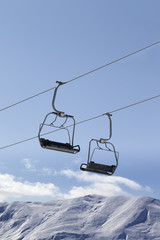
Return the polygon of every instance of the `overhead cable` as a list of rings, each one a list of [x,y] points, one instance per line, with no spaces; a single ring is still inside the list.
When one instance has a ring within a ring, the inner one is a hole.
[[[10,105],[1,109],[0,110],[1,111],[7,110],[7,109],[22,103],[36,97],[50,91],[56,88],[54,87],[51,88],[42,92],[36,94],[30,97],[24,99],[20,101]]]
[[[108,113],[113,113],[124,110],[125,109],[132,107],[145,102],[155,99],[160,97],[160,94],[149,98],[147,98],[142,100],[120,108],[113,110],[109,112],[104,113],[100,115],[95,116],[91,118],[77,122],[75,125],[79,125],[84,123],[101,117],[107,114]],[[38,138],[38,136],[34,136],[29,138],[28,138],[11,144],[3,146],[4,147],[0,147],[0,150],[14,146],[31,140]],[[42,134],[42,136],[53,133],[54,132],[62,130],[63,129],[55,129],[57,130],[50,131],[46,133]],[[73,125],[74,124],[66,126],[66,128],[72,127]]]
[[[68,81],[64,82],[64,84],[67,83],[69,83],[78,79],[85,76],[90,74],[99,70],[115,63],[131,56],[147,49],[156,45],[160,43],[160,41],[158,41],[154,43],[145,47],[135,51],[129,54],[115,60],[104,65],[94,69],[88,72],[83,74]]]
[[[124,107],[119,108],[112,111],[109,113],[112,113],[123,110],[127,108],[129,108],[136,105],[146,102],[152,100],[156,98],[159,98],[160,96],[160,94],[146,99],[145,99],[132,104],[128,105]]]
[[[131,53],[124,56],[113,61],[99,67],[92,70],[88,72],[78,76],[72,79],[65,82],[62,83],[65,84],[66,84],[74,81],[78,79],[88,75],[99,70],[115,63],[120,61],[133,55],[145,50],[154,46],[160,43],[160,41],[158,41],[154,43],[142,48]],[[54,87],[48,89],[31,96],[31,97],[26,98],[20,101],[5,107],[1,109],[0,110],[1,111],[3,111],[8,109],[12,107],[17,105],[34,98],[50,91],[56,88]]]

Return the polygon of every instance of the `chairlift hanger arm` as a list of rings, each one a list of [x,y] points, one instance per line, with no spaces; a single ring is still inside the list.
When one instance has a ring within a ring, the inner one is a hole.
[[[65,84],[65,83],[58,81],[55,82],[58,83],[58,84],[55,89],[54,92],[52,103],[53,110],[60,116],[64,116],[65,115],[64,112],[57,110],[55,106],[55,100],[58,88],[62,85]]]
[[[106,140],[105,138],[106,141],[110,140],[110,139],[112,136],[112,122],[111,118],[112,114],[108,113],[104,114],[107,115],[107,116],[109,120],[109,136]]]

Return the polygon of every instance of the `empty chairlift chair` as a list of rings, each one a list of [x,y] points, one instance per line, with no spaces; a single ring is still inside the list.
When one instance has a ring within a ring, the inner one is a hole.
[[[100,138],[99,140],[95,139],[91,139],[89,143],[88,158],[87,163],[82,163],[80,167],[81,170],[91,172],[108,175],[112,175],[115,171],[118,165],[118,162],[119,154],[115,149],[114,145],[111,143],[109,141],[112,135],[112,129],[111,114],[107,113],[106,115],[107,115],[109,119],[110,131],[109,137],[106,139]],[[114,159],[115,159],[113,164],[109,165],[108,164],[96,163],[92,160],[94,158],[94,154],[96,150],[100,150],[108,152],[112,152],[114,156],[113,155]],[[96,143],[96,145],[91,154],[91,147],[92,143]]]
[[[74,145],[75,124],[75,120],[73,116],[65,114],[65,113],[56,109],[54,104],[58,87],[62,85],[64,83],[60,82],[57,82],[58,84],[56,88],[55,89],[52,102],[52,106],[55,112],[52,112],[48,113],[44,119],[43,123],[41,124],[40,125],[38,136],[41,147],[47,149],[59,151],[63,152],[72,153],[74,154],[79,152],[80,150],[80,146],[78,145]],[[44,126],[47,126],[56,128],[58,130],[66,130],[68,134],[68,143],[56,142],[58,141],[51,140],[44,138],[42,138],[42,135],[44,136],[46,134],[42,134],[42,132],[42,128],[43,130]],[[73,122],[72,127],[72,133],[71,135],[68,129],[65,125],[66,124],[68,119],[71,119]],[[58,118],[62,118],[64,119],[63,123],[57,126],[56,123]],[[47,119],[53,116],[53,118],[51,122],[49,123],[47,123]],[[71,136],[72,134],[72,138]]]

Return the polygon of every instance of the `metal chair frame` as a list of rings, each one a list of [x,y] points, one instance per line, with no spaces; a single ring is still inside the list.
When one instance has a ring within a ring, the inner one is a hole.
[[[82,163],[80,167],[81,170],[85,171],[98,173],[108,175],[112,175],[115,171],[118,165],[118,162],[119,154],[116,150],[113,144],[110,142],[109,141],[112,135],[112,127],[111,114],[107,113],[105,114],[108,116],[109,122],[109,134],[108,138],[105,139],[101,138],[99,140],[95,139],[91,139],[89,143],[88,158],[87,163]],[[115,161],[115,165],[107,165],[93,162],[92,159],[94,154],[96,150],[100,150],[109,151],[114,153]],[[96,145],[91,155],[91,148],[92,142],[96,142],[97,147]],[[104,145],[104,147],[103,148],[98,144]],[[109,144],[111,147],[110,149],[108,146]]]
[[[74,146],[75,125],[75,120],[73,116],[63,113],[65,112],[59,111],[55,108],[55,102],[57,91],[59,87],[60,86],[64,84],[65,83],[59,82],[57,82],[58,84],[55,89],[52,102],[52,107],[55,112],[52,112],[48,113],[44,119],[43,123],[41,124],[40,125],[38,136],[41,147],[48,149],[55,150],[63,152],[74,153],[74,154],[79,152],[80,151],[80,147],[81,146],[77,145]],[[57,128],[58,129],[62,129],[67,131],[69,140],[69,143],[64,143],[52,141],[44,138],[41,138],[42,135],[46,135],[45,134],[41,134],[41,132],[44,126],[48,126]],[[70,133],[67,127],[64,126],[69,118],[73,120],[73,123],[72,138],[70,137]],[[64,121],[60,126],[56,126],[55,123],[58,117],[63,118],[64,118]],[[46,124],[46,122],[47,118],[51,115],[55,115],[55,117],[53,121],[49,124]]]

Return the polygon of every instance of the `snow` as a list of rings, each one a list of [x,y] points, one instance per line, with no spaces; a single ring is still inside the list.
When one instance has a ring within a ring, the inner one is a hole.
[[[160,219],[160,201],[152,198],[146,197],[120,196],[108,197],[96,195],[86,195],[88,196],[78,198],[63,200],[58,200],[47,202],[22,202],[0,203],[0,239],[5,240],[52,240],[50,239],[58,240],[62,239],[69,240],[75,239],[82,240],[86,239],[87,240],[107,240],[124,239],[129,240],[136,239],[140,240],[147,239],[152,240],[150,239],[159,240],[160,238],[160,229],[159,225]]]

